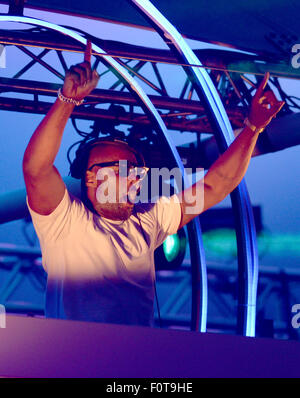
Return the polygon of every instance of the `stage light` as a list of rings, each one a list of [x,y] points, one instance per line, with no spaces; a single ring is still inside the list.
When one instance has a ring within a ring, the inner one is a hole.
[[[161,246],[156,249],[155,254],[155,266],[156,270],[175,270],[179,268],[185,256],[187,242],[186,235],[184,229],[180,229],[176,234],[171,235],[167,237]]]
[[[169,262],[173,260],[176,256],[178,254],[179,248],[179,239],[177,233],[176,235],[172,235],[168,237],[167,238],[164,242],[163,244],[163,248],[166,258]]]

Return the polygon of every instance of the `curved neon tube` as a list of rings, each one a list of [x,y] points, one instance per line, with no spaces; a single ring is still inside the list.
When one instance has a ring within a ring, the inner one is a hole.
[[[247,257],[251,256],[252,262],[252,267],[249,265],[251,261],[247,261],[248,286],[246,288],[247,297],[246,320],[245,328],[244,332],[246,336],[255,336],[256,299],[258,271],[258,264],[256,242],[255,238],[253,234],[254,228],[254,221],[250,202],[244,181],[243,181],[239,186],[240,198],[240,205],[245,207],[243,211],[246,219],[243,220],[247,227],[249,240],[246,235],[244,242],[247,246],[246,253]],[[154,25],[161,33],[165,40],[171,42],[179,54],[184,58],[187,63],[195,65],[202,66],[201,62],[187,44],[179,32],[153,5],[149,0],[130,0],[139,10],[151,20]],[[190,67],[197,82],[201,87],[221,130],[227,146],[234,140],[234,135],[228,118],[218,93],[207,72],[195,66]]]

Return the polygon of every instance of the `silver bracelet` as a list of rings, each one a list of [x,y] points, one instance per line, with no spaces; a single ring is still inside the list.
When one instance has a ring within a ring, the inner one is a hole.
[[[84,101],[84,99],[80,100],[74,100],[76,99],[66,97],[62,94],[61,89],[60,87],[58,90],[58,97],[60,100],[60,101],[76,105],[77,106],[81,105]]]

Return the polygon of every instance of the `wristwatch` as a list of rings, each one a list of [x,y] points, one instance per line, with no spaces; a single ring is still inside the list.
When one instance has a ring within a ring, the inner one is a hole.
[[[255,133],[261,133],[264,129],[264,127],[260,128],[257,127],[250,122],[248,118],[247,117],[244,121],[244,124],[248,127]]]

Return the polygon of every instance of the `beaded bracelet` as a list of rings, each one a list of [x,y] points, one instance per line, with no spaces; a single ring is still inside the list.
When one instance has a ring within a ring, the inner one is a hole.
[[[80,100],[74,100],[76,99],[66,97],[62,94],[61,89],[62,88],[59,88],[58,93],[58,98],[63,102],[64,102],[76,105],[77,106],[81,105],[84,101],[84,99]]]

